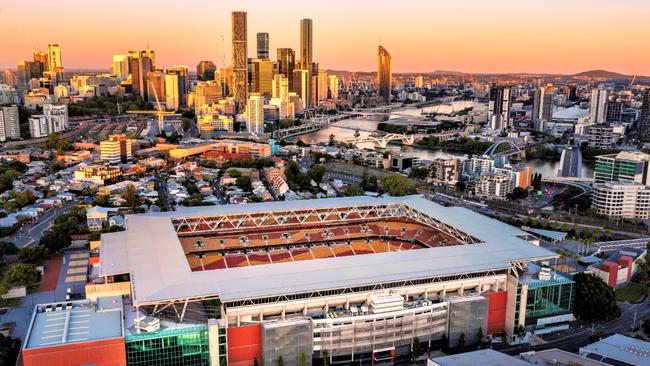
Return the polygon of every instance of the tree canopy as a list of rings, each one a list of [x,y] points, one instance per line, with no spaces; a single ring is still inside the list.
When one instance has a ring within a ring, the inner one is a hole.
[[[576,293],[575,298],[574,313],[577,318],[583,321],[592,322],[609,319],[615,316],[620,312],[616,303],[614,290],[601,279],[593,274],[589,273],[577,273],[573,278],[576,284]]]
[[[399,174],[395,174],[393,175],[387,176],[380,179],[380,182],[383,189],[392,196],[403,196],[418,193],[410,179],[406,177]]]

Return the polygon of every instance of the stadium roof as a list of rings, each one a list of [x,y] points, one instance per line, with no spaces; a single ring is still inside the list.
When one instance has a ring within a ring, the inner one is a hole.
[[[543,229],[530,228],[525,230],[531,233],[535,234],[545,239],[550,239],[554,242],[560,241],[565,239],[567,235],[567,233],[559,231],[547,230]]]
[[[145,304],[206,296],[218,295],[222,301],[232,301],[269,296],[288,295],[296,293],[419,279],[431,277],[511,268],[511,261],[527,261],[554,258],[557,254],[521,239],[526,233],[503,223],[460,207],[444,207],[419,196],[385,198],[359,197],[200,207],[176,211],[127,216],[127,231],[102,234],[100,276],[130,273],[134,305]],[[391,252],[359,256],[352,256],[192,272],[171,220],[173,218],[326,208],[382,205],[403,204],[480,239],[483,243],[430,248],[413,251]]]
[[[646,365],[650,364],[650,343],[639,339],[629,337],[619,334],[615,334],[611,336],[581,348],[579,352],[582,355],[602,361],[609,364],[619,364],[623,363],[627,365]]]
[[[491,349],[484,349],[486,350],[481,350],[440,357],[431,359],[434,365],[443,366],[472,366],[476,365],[497,366],[530,366],[531,364],[525,361]]]

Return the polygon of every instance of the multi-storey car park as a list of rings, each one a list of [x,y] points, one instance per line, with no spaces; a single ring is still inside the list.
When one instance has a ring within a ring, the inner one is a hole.
[[[359,197],[187,208],[178,211],[126,216],[126,231],[102,234],[97,279],[85,287],[89,304],[67,305],[67,309],[84,308],[123,296],[123,330],[110,340],[110,352],[114,353],[116,338],[125,342],[122,357],[130,365],[182,364],[190,365],[253,365],[255,358],[260,365],[276,365],[280,356],[286,364],[318,363],[325,357],[332,363],[368,362],[393,359],[410,352],[415,341],[433,347],[445,339],[455,346],[463,336],[467,345],[476,339],[480,327],[483,334],[514,333],[517,326],[551,330],[571,317],[572,281],[535,264],[533,272],[526,270],[533,261],[542,264],[558,256],[553,252],[530,243],[525,232],[460,207],[444,207],[417,195],[397,198]],[[65,334],[53,343],[39,341],[41,328],[32,328],[23,351],[24,364],[42,353],[45,342],[52,352],[75,352]],[[33,322],[40,324],[47,305],[38,305]],[[84,363],[111,365],[115,363],[84,359]],[[100,345],[94,354],[102,354]]]

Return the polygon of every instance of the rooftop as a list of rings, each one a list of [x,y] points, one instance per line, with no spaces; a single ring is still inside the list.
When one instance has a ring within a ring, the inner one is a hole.
[[[599,360],[609,364],[618,364],[611,361],[613,360],[623,362],[630,365],[636,365],[641,366],[650,364],[650,343],[642,340],[625,336],[619,334],[615,334],[592,344],[580,348],[580,354],[590,358]]]
[[[235,205],[195,207],[176,211],[126,216],[127,231],[102,234],[100,276],[130,273],[134,305],[152,304],[157,302],[218,295],[223,302],[328,289],[335,289],[466,273],[510,268],[513,261],[529,261],[556,258],[557,254],[521,239],[526,233],[503,223],[460,207],[444,207],[419,196],[386,198],[363,197],[259,203]],[[480,244],[429,248],[413,251],[391,252],[368,255],[331,258],[299,262],[292,262],[193,272],[187,261],[172,221],[177,218],[316,209],[372,206],[375,205],[404,205],[421,214],[429,216],[481,240]]]
[[[87,300],[36,305],[35,309],[24,346],[25,349],[56,346],[74,343],[85,342],[122,337],[122,301],[121,296],[99,298],[95,304]]]
[[[473,366],[477,365],[492,366],[530,366],[530,363],[491,349],[485,349],[476,351],[441,357],[439,357],[432,359],[434,365],[443,366]]]

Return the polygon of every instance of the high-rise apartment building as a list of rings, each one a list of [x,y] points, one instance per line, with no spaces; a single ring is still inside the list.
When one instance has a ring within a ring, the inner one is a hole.
[[[313,74],[313,23],[311,19],[302,19],[300,22],[300,69],[307,71],[306,83],[306,87],[302,90],[301,97],[305,105],[305,108],[309,108],[313,106],[313,98],[312,96],[313,82],[312,78]]]
[[[100,156],[102,160],[105,160],[112,164],[126,163],[132,159],[132,145],[133,141],[123,134],[119,134],[115,135],[109,135],[108,140],[102,141],[100,143]]]
[[[148,100],[149,96],[148,74],[154,70],[154,60],[149,56],[153,56],[153,51],[148,50],[139,52],[129,51],[129,60],[132,78],[132,93],[141,97],[145,100]]]
[[[32,115],[29,120],[30,134],[32,138],[36,138],[45,137],[52,133],[58,133],[66,130],[69,126],[67,105],[63,105],[43,104],[43,114],[37,115]]]
[[[257,59],[252,62],[252,92],[260,93],[267,98],[270,98],[272,94],[272,85],[274,69],[274,63],[268,60]]]
[[[641,111],[641,115],[640,115],[638,132],[639,136],[638,135],[639,140],[645,143],[650,143],[650,89],[645,89],[643,96]]]
[[[232,94],[236,103],[238,113],[243,112],[246,106],[248,94],[247,80],[248,76],[247,63],[248,59],[247,54],[247,12],[232,12],[232,58],[233,80],[233,90]]]
[[[289,48],[277,48],[277,59],[278,73],[282,74],[288,78],[288,84],[291,91],[295,91],[293,88],[293,80],[295,65],[295,53],[293,49]]]
[[[390,103],[391,96],[392,78],[392,74],[391,57],[387,50],[381,45],[378,48],[378,76],[377,74],[378,95],[379,99],[385,104]]]
[[[605,109],[605,123],[616,123],[621,122],[623,109],[624,106],[622,102],[614,101],[607,101]]]
[[[166,90],[165,87],[165,73],[158,71],[153,71],[147,74],[148,98],[148,102],[153,103],[159,102],[162,103],[166,102],[165,95]]]
[[[535,131],[544,132],[544,123],[552,120],[555,93],[555,89],[551,84],[543,87],[539,87],[535,92],[533,107],[532,119]]]
[[[207,60],[204,60],[199,62],[197,66],[197,79],[201,81],[215,80],[215,74],[217,69],[215,64],[211,61]]]
[[[264,133],[264,97],[259,93],[251,93],[248,102],[247,107],[247,129],[249,133],[258,134]]]
[[[52,72],[56,72],[58,68],[62,68],[61,50],[59,44],[48,44],[48,57],[47,59],[48,63],[46,71]]]
[[[329,84],[328,75],[325,70],[319,70],[317,78],[317,102],[323,101],[328,99],[329,93]]]
[[[597,89],[592,89],[590,101],[590,112],[589,114],[590,122],[597,124],[606,122],[606,108],[608,100],[608,90],[599,88]]]
[[[174,65],[169,71],[168,69],[168,74],[172,73],[178,75],[178,102],[181,107],[187,106],[187,98],[189,87],[189,69],[187,66],[179,65]]]
[[[289,78],[282,74],[276,74],[273,79],[272,84],[272,98],[278,98],[282,100],[288,100],[289,90]]]
[[[329,75],[328,80],[329,78],[329,87],[328,85],[329,91],[329,98],[332,99],[338,99],[339,81],[337,76],[335,75]]]
[[[111,69],[114,76],[124,79],[128,78],[129,70],[129,58],[125,55],[113,55],[112,60],[112,65]]]
[[[424,80],[423,76],[419,75],[417,76],[416,76],[414,80],[414,84],[416,88],[421,89],[424,87]]]
[[[17,106],[8,106],[0,108],[0,142],[3,142],[9,139],[20,139],[19,111]]]
[[[165,85],[165,104],[168,109],[178,110],[181,104],[180,103],[179,79],[179,75],[175,73],[166,73],[164,85]]]
[[[493,130],[502,130],[510,127],[510,110],[511,88],[507,86],[495,86],[490,89],[489,103],[488,108],[488,119]]]
[[[269,45],[269,34],[264,32],[265,33],[257,33],[257,38],[256,36],[257,44],[257,58],[261,60],[270,60],[269,55],[270,57],[269,50],[270,50]]]
[[[303,103],[304,108],[307,108],[308,106],[306,99],[310,97],[311,93],[311,82],[310,74],[309,70],[295,69],[294,74],[293,80],[294,82],[293,89],[298,96],[299,96]]]
[[[38,63],[39,67],[38,77],[42,77],[43,76],[43,72],[47,71],[48,63],[48,54],[44,52],[38,51],[34,51],[33,54],[33,62]]]

